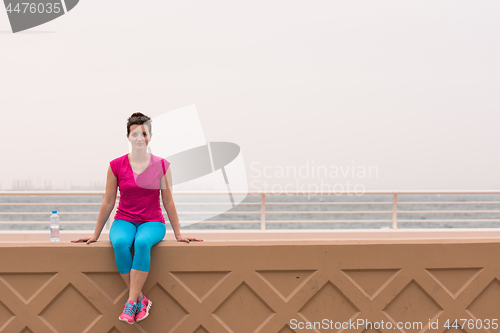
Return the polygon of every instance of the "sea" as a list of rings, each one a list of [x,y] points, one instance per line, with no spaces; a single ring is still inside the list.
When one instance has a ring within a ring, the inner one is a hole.
[[[266,229],[386,229],[391,227],[393,195],[366,195],[266,195]],[[500,228],[500,204],[500,194],[408,194],[398,196],[398,211],[408,211],[397,213],[398,220],[410,220],[410,222],[398,222],[398,228]],[[0,195],[0,230],[48,230],[51,211],[56,209],[61,220],[61,230],[94,230],[102,199],[102,195],[65,196],[61,195]],[[255,230],[260,228],[261,195],[249,195],[241,202],[253,205],[237,205],[233,207],[212,205],[221,201],[221,197],[210,195],[174,195],[178,217],[182,224],[181,230],[226,229],[230,230],[241,229]],[[453,222],[460,219],[475,220],[498,220],[494,221]],[[485,211],[478,213],[458,212],[466,210]],[[419,202],[420,204],[405,205],[404,202]],[[451,221],[441,222],[428,222],[435,219]],[[163,206],[166,221],[168,226],[168,217]],[[348,206],[347,202],[360,204]],[[382,205],[368,203],[392,203]],[[423,214],[415,211],[430,211]],[[227,207],[230,214],[224,213]],[[331,222],[314,222],[319,220]],[[202,212],[213,212],[206,215]],[[457,204],[450,204],[446,202],[453,202]],[[332,211],[340,213],[327,213]],[[85,221],[90,223],[77,223]],[[298,213],[304,211],[308,213]]]

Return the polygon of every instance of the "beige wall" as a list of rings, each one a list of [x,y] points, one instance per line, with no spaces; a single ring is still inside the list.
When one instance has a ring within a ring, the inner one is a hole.
[[[482,319],[500,319],[500,241],[486,239],[452,240],[343,240],[232,241],[230,233],[217,240],[186,244],[165,240],[153,248],[151,271],[143,291],[153,302],[150,317],[140,324],[128,325],[117,320],[127,298],[127,290],[117,271],[111,244],[105,239],[91,245],[70,243],[66,240],[57,244],[46,242],[0,242],[0,331],[17,333],[74,332],[114,333],[119,332],[210,332],[214,333],[233,332],[315,332],[310,330],[291,329],[295,322],[330,320],[334,323],[360,319],[370,320],[374,323],[423,322],[424,329],[429,320],[438,320],[439,328],[430,332],[444,332],[446,319]],[[379,333],[398,332],[398,330],[378,329]],[[316,332],[333,332],[338,330],[318,329]],[[417,333],[420,329],[405,329],[409,333]],[[462,332],[480,332],[466,327]],[[361,326],[351,332],[365,332]],[[498,328],[488,332],[500,332]]]

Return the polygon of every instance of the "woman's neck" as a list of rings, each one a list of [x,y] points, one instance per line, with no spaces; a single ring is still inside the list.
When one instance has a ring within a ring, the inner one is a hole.
[[[140,151],[134,150],[133,149],[131,153],[129,153],[129,157],[130,161],[137,162],[141,162],[148,161],[150,157],[150,154],[148,153],[146,149]]]

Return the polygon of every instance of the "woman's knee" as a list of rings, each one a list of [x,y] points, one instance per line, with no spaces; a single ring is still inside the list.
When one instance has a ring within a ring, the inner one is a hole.
[[[151,242],[145,239],[136,239],[134,243],[134,251],[137,252],[146,252],[150,251],[152,246]]]
[[[131,246],[130,242],[126,239],[120,238],[113,240],[112,245],[115,250],[129,250],[130,252]]]

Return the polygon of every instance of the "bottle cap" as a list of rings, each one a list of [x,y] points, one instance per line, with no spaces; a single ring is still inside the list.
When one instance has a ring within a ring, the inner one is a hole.
[[[54,210],[53,209],[52,214],[57,214],[57,212],[58,211]]]

